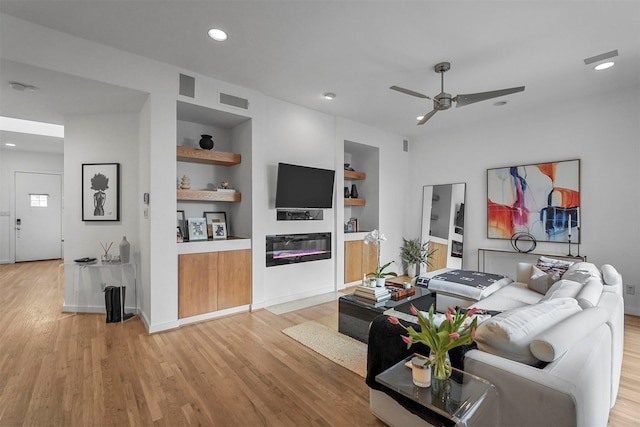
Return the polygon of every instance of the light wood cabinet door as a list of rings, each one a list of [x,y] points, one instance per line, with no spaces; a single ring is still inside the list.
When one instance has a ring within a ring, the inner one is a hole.
[[[375,271],[377,267],[377,252],[375,244],[364,244],[364,242],[360,240],[356,240],[354,241],[345,241],[345,283],[348,283],[362,280],[363,275]]]
[[[447,264],[448,254],[448,245],[431,241],[429,243],[429,250],[438,249],[433,255],[431,259],[431,265],[427,267],[427,271],[434,271],[439,269],[446,268]]]
[[[375,271],[377,267],[377,246],[372,243],[366,244],[362,241],[363,261],[363,265],[362,269],[364,274]]]
[[[218,253],[214,252],[209,253],[187,254],[179,255],[178,262],[178,299],[179,308],[178,318],[184,318],[218,310]]]
[[[363,258],[363,242],[358,240],[354,241],[345,241],[345,253],[344,257],[345,269],[345,275],[344,280],[346,284],[357,280],[361,280],[363,275],[363,270],[362,266]]]
[[[251,301],[251,250],[239,250],[219,252],[218,257],[219,268],[218,269],[218,310],[249,304]]]

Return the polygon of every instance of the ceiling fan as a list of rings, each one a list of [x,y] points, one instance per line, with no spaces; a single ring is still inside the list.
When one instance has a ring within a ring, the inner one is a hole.
[[[417,124],[422,125],[428,121],[437,112],[441,110],[446,110],[450,108],[452,101],[456,102],[456,108],[478,102],[515,93],[524,91],[525,87],[523,86],[493,91],[469,94],[460,94],[454,97],[450,94],[444,92],[444,73],[450,69],[450,62],[442,62],[435,65],[434,69],[436,73],[441,73],[441,92],[433,98],[417,92],[397,86],[391,86],[390,89],[406,94],[425,99],[433,100],[433,110],[425,115]]]

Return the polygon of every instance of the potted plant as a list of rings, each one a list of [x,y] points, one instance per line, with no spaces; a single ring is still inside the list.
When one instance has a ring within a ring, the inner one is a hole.
[[[367,277],[371,276],[376,279],[376,285],[380,287],[384,286],[385,278],[388,276],[392,276],[396,277],[398,273],[392,272],[384,272],[384,270],[392,263],[390,262],[382,266],[380,264],[380,244],[384,241],[386,241],[386,237],[380,232],[376,229],[367,234],[364,239],[364,243],[367,244],[372,243],[376,245],[377,255],[377,269],[373,272],[367,273]]]
[[[383,271],[393,262],[389,262],[384,265],[377,268],[375,272],[371,272],[367,274],[368,277],[372,277],[376,279],[376,286],[380,287],[384,286],[385,278],[390,276],[393,277],[397,277],[397,273],[393,272],[387,272]]]
[[[419,267],[422,263],[431,266],[430,259],[437,250],[438,249],[429,250],[428,246],[429,242],[428,241],[423,244],[420,244],[419,239],[407,239],[403,238],[403,244],[400,255],[402,260],[407,263],[408,269],[408,275],[413,278],[419,270]]]

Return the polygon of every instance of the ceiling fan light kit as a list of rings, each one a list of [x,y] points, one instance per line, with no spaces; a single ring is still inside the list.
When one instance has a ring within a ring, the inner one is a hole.
[[[391,86],[390,89],[412,96],[425,99],[429,99],[433,101],[433,110],[425,115],[418,121],[418,125],[422,125],[432,117],[436,112],[449,109],[452,105],[452,101],[456,103],[456,108],[478,102],[515,93],[524,91],[525,87],[523,86],[493,91],[469,94],[460,94],[454,97],[450,94],[444,91],[444,73],[451,69],[450,62],[440,62],[434,66],[434,72],[441,74],[441,92],[432,98],[428,96],[415,91],[397,86]]]

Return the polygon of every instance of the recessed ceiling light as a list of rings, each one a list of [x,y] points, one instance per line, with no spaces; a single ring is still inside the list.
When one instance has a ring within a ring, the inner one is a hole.
[[[336,94],[331,92],[327,92],[323,94],[323,97],[328,100],[333,100],[336,96]]]
[[[607,62],[605,62],[598,65],[593,68],[598,71],[607,69],[612,67],[615,63],[611,61]]]
[[[13,143],[5,143],[5,145],[10,147],[14,147],[17,145]]]
[[[228,37],[227,33],[224,31],[220,29],[213,28],[208,31],[208,36],[212,39],[216,41],[226,41]]]

